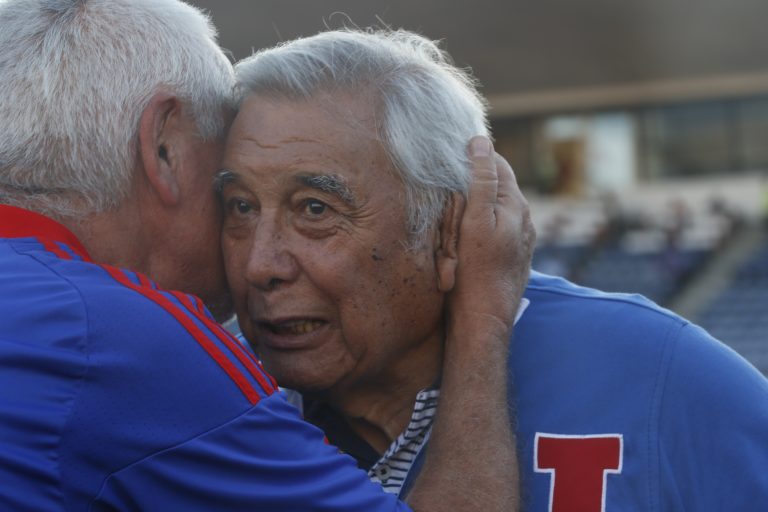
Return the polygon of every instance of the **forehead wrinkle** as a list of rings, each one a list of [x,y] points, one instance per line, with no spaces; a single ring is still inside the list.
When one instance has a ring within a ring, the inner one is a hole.
[[[281,144],[313,143],[322,143],[322,141],[311,137],[292,135],[285,136],[273,142],[267,142],[256,136],[251,134],[244,134],[238,137],[242,141],[252,143],[260,148],[267,149],[279,149]]]
[[[267,143],[263,142],[258,138],[249,134],[239,135],[238,140],[252,143],[257,146],[264,149],[275,149],[279,147],[277,143]]]
[[[295,177],[296,179],[302,185],[322,191],[336,196],[350,206],[355,206],[356,202],[352,191],[343,177],[335,174],[302,174]]]

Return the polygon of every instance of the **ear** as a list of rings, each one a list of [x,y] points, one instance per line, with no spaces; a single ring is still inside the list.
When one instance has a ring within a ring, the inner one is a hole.
[[[143,165],[143,170],[150,185],[162,202],[167,205],[176,205],[179,200],[179,178],[180,162],[179,131],[181,127],[181,103],[175,96],[161,92],[152,96],[140,117],[138,139],[139,158]]]
[[[458,252],[459,230],[465,204],[465,199],[460,193],[453,193],[449,199],[436,234],[437,238],[436,242],[435,259],[438,281],[438,289],[445,294],[453,289],[455,282],[455,275],[458,262]]]

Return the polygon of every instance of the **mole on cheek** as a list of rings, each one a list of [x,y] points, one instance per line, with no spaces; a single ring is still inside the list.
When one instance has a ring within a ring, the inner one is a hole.
[[[384,259],[383,257],[378,254],[378,249],[374,247],[372,250],[371,256],[374,261],[383,261]]]

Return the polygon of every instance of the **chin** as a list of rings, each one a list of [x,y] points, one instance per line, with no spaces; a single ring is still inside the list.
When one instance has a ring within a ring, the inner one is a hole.
[[[320,376],[314,375],[312,371],[304,372],[295,367],[289,368],[282,368],[279,366],[271,365],[266,361],[264,361],[264,366],[268,373],[273,376],[281,387],[287,388],[311,396],[321,395],[331,387],[333,379],[328,376]]]

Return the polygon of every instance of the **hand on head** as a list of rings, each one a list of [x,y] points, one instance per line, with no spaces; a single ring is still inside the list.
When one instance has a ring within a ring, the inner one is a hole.
[[[535,242],[535,230],[532,223],[528,205],[518,186],[513,172],[507,161],[493,151],[492,143],[485,137],[473,137],[468,148],[472,166],[472,181],[460,226],[458,248],[458,264],[456,270],[456,283],[448,303],[448,315],[475,315],[484,322],[496,323],[508,334],[512,327],[518,306],[528,280],[532,255]]]

